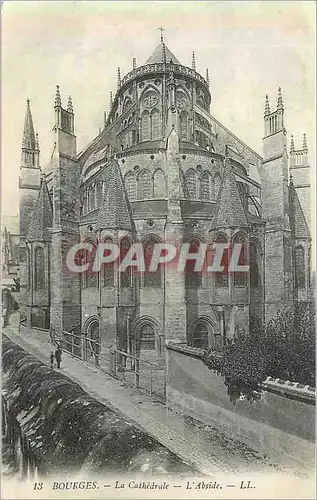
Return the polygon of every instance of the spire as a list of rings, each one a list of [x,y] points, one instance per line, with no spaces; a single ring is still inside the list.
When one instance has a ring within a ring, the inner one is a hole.
[[[61,98],[60,94],[59,85],[56,86],[55,102],[54,107],[61,106],[62,106]]]
[[[192,55],[192,69],[195,70],[196,70],[196,64],[195,57],[195,53],[193,50]]]
[[[165,31],[163,27],[161,26],[159,29],[161,33],[160,36],[160,40],[163,45],[164,41],[163,32]]]
[[[42,180],[39,193],[28,231],[27,237],[27,241],[51,241],[51,234],[48,228],[52,228],[53,222],[53,213],[51,201],[46,182],[43,178]]]
[[[266,94],[265,99],[265,107],[264,116],[269,116],[270,114],[270,108],[268,94]]]
[[[118,67],[117,76],[117,88],[120,88],[121,84],[121,80],[120,67]]]
[[[211,229],[221,228],[246,227],[249,225],[237,184],[230,158],[227,155],[224,161],[224,169],[223,176],[218,195],[215,213],[212,223]]]
[[[292,134],[291,136],[291,140],[290,149],[290,153],[293,153],[295,150],[294,138]]]
[[[111,90],[110,92],[109,98],[109,102],[110,110],[111,110],[113,103],[113,95]]]
[[[30,106],[30,101],[31,100],[27,99],[27,105],[24,126],[22,145],[22,148],[25,149],[35,150],[36,148],[36,143],[34,129],[32,116]]]
[[[303,151],[308,152],[308,148],[307,143],[306,135],[304,132],[303,137],[303,148],[302,146]]]
[[[132,65],[134,70],[135,68],[136,70],[137,65],[136,64],[136,59],[137,58],[133,57],[133,65]]]
[[[67,110],[69,113],[73,114],[73,108],[71,96],[69,95],[68,99]]]
[[[124,187],[124,184],[121,172],[117,160],[112,160],[110,164],[106,167],[105,174],[105,181],[106,189],[103,200],[100,207],[97,219],[97,227],[99,230],[108,229],[115,229],[132,230],[132,221],[129,208],[129,205]]]
[[[210,84],[209,75],[209,71],[207,67],[206,72],[206,80],[208,87]]]
[[[284,109],[283,104],[283,100],[282,96],[281,87],[279,87],[278,90],[278,97],[277,106],[277,110],[282,110]]]
[[[108,112],[104,111],[104,128],[106,128],[107,118],[107,113]]]

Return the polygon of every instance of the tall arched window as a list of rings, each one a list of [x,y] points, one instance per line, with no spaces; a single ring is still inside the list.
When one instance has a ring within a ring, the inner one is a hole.
[[[152,198],[152,184],[150,172],[146,170],[145,170],[143,171],[142,171],[139,177],[138,183],[139,185],[139,199],[142,200]]]
[[[108,263],[104,263],[102,266],[101,270],[103,277],[103,286],[106,288],[115,286],[114,285],[114,262],[110,262]],[[113,244],[112,238],[108,238],[104,240],[106,244]],[[109,252],[105,254],[108,255],[110,251],[111,250],[107,251],[107,250],[104,252]]]
[[[181,139],[183,139],[187,140],[188,138],[188,115],[186,111],[182,111],[180,114],[180,131]]]
[[[140,328],[140,349],[143,350],[155,350],[155,331],[152,325],[150,324],[146,324]]]
[[[149,271],[150,266],[154,247],[157,242],[153,237],[145,242],[143,247],[144,251],[145,269],[143,280],[144,287],[151,287],[160,288],[162,283],[161,272],[161,265],[158,266],[157,270],[153,272]]]
[[[123,112],[125,111],[131,106],[132,102],[131,98],[127,97],[126,97],[123,104],[122,111]]]
[[[161,137],[161,119],[159,111],[156,109],[154,109],[151,114],[151,126],[152,134],[151,138],[154,140],[160,139]]]
[[[137,184],[135,175],[131,172],[128,172],[125,177],[125,187],[129,201],[135,201],[137,197]]]
[[[99,181],[96,186],[96,197],[97,207],[99,207],[102,202],[102,185]]]
[[[166,194],[165,183],[165,177],[163,171],[159,168],[154,174],[154,181],[153,185],[154,191],[154,198],[165,198]]]
[[[196,260],[192,259],[187,259],[185,267],[185,284],[186,288],[199,288],[202,284],[202,271],[195,271]],[[199,240],[194,240],[189,241],[189,253],[198,253],[200,244]]]
[[[196,200],[197,198],[197,176],[196,172],[192,169],[187,172],[187,173],[185,177],[186,183],[186,189],[188,198],[191,199]]]
[[[184,174],[182,170],[180,169],[179,168],[180,186],[180,191],[181,197],[188,197],[187,194],[186,187],[186,183]]]
[[[296,287],[299,288],[305,288],[306,283],[305,274],[305,259],[304,248],[300,246],[297,246],[295,250],[295,269]]]
[[[217,197],[219,192],[220,187],[221,179],[219,174],[216,174],[214,178],[214,185],[215,197]]]
[[[151,138],[151,126],[150,115],[149,111],[145,111],[142,113],[141,120],[141,133],[142,141],[150,140]]]
[[[236,235],[233,241],[233,245],[237,243],[238,243],[242,245],[239,257],[238,264],[238,265],[242,266],[247,265],[247,252],[246,241],[245,237],[241,234],[237,234],[239,235]],[[247,273],[245,272],[239,272],[235,271],[233,272],[234,280],[234,285],[237,286],[246,286],[247,284]]]
[[[131,273],[131,267],[127,267],[125,271],[120,272],[120,284],[121,288],[130,288],[132,284],[131,281],[132,274]],[[129,238],[127,237],[123,237],[120,242],[120,262],[122,262],[125,257],[129,251],[129,250],[131,246],[131,242]]]
[[[211,180],[211,176],[208,172],[204,172],[201,177],[201,199],[204,201],[209,201],[212,199],[211,186],[212,185]]]
[[[193,334],[193,347],[202,348],[207,348],[209,343],[208,342],[208,331],[207,326],[202,321],[198,322],[194,329]]]
[[[258,247],[255,242],[251,242],[250,247],[250,284],[251,288],[259,288],[260,284],[260,280],[259,261],[260,257]]]
[[[84,261],[85,263],[89,262],[89,266],[85,274],[85,283],[86,287],[93,288],[99,287],[98,286],[98,273],[93,271],[92,268],[94,261],[96,253],[96,246],[94,242],[89,242],[93,244],[93,248],[91,252],[85,251],[84,256]]]
[[[226,247],[223,252],[221,263],[221,264],[224,268],[223,270],[215,273],[216,277],[216,279],[215,283],[217,287],[228,287],[228,250]],[[227,243],[227,238],[223,235],[219,235],[215,241],[217,243]]]
[[[35,288],[38,289],[44,288],[45,284],[45,262],[44,249],[42,248],[37,248],[35,251]]]

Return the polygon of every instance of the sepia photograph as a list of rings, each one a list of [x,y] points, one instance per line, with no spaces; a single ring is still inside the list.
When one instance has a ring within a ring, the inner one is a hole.
[[[2,323],[1,400],[1,499],[98,499],[315,498],[315,450],[316,264],[315,260],[316,124],[315,80],[316,66],[316,6],[314,1],[2,1],[1,170],[1,319]]]

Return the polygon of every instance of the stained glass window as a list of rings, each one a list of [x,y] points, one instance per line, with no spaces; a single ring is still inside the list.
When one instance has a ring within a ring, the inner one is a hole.
[[[151,114],[152,136],[151,138],[154,140],[156,139],[160,139],[161,135],[161,119],[159,111],[156,109],[154,109]]]
[[[182,111],[180,114],[180,128],[181,138],[184,139],[188,139],[188,116],[186,111]]]
[[[205,324],[201,322],[199,322],[195,327],[193,334],[193,347],[202,348],[207,348],[208,346],[208,330]]]
[[[120,272],[120,284],[121,288],[127,288],[131,287],[131,268],[129,265],[124,271]],[[122,239],[120,243],[120,261],[121,263],[129,251],[131,244],[130,239],[127,237],[122,238]]]
[[[209,173],[208,172],[204,172],[202,175],[201,180],[201,199],[206,201],[210,201],[211,199],[211,177]]]
[[[238,261],[238,265],[246,265],[247,263],[247,254],[246,241],[243,235],[240,234],[235,237],[233,243],[239,243],[242,245]],[[237,286],[246,286],[247,284],[247,273],[245,272],[238,272],[234,271],[234,285]]]
[[[144,274],[144,278],[143,280],[144,286],[153,287],[157,288],[161,287],[161,269],[160,264],[155,272],[150,272],[149,269],[151,262],[154,246],[156,242],[155,240],[148,240],[144,245],[144,254],[145,266],[146,270]]]
[[[139,181],[139,199],[144,200],[142,199],[147,199],[152,198],[152,182],[150,173],[146,170],[145,170],[140,174]]]
[[[161,169],[157,169],[154,175],[154,198],[165,198],[166,194],[165,183],[165,179],[163,171]]]
[[[143,141],[152,139],[151,138],[151,132],[150,115],[148,111],[144,111],[142,114],[141,121],[141,136]]]
[[[140,333],[140,344],[141,350],[155,350],[155,333],[154,329],[150,324],[146,324],[141,328]]]
[[[223,252],[221,263],[221,264],[224,268],[223,270],[215,273],[216,275],[216,286],[219,287],[228,287],[228,250],[226,247]],[[216,239],[216,243],[227,243],[227,242],[226,238],[222,235],[221,235]]]
[[[137,188],[137,184],[135,175],[131,172],[128,172],[125,177],[125,186],[127,194],[129,201],[133,201],[136,200]]]
[[[195,171],[193,170],[189,170],[186,175],[186,187],[187,195],[189,199],[197,199],[197,175]]]

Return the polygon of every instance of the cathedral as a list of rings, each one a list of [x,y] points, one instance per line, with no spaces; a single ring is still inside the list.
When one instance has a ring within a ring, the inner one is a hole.
[[[163,358],[165,343],[181,343],[193,348],[218,347],[231,338],[265,324],[283,308],[295,308],[296,302],[310,302],[310,266],[311,252],[310,219],[310,170],[305,133],[301,149],[296,149],[292,135],[288,146],[282,93],[279,87],[274,102],[265,96],[263,150],[261,156],[231,132],[210,113],[212,99],[208,71],[204,77],[197,72],[194,52],[190,67],[182,64],[169,49],[161,36],[160,43],[145,63],[139,66],[134,58],[131,71],[122,78],[118,67],[117,91],[110,95],[110,109],[104,116],[104,128],[84,150],[77,152],[74,112],[71,96],[66,105],[57,86],[54,107],[55,118],[53,150],[48,170],[41,168],[39,140],[34,128],[30,104],[28,99],[24,127],[19,185],[20,195],[20,303],[21,319],[27,327],[53,328],[66,332],[74,331],[98,342],[102,353],[112,346],[123,350],[132,349],[138,355],[146,352],[158,359]],[[202,273],[179,273],[171,266],[159,267],[156,272],[134,273],[129,269],[118,273],[118,264],[106,265],[97,273],[71,274],[65,265],[65,255],[70,247],[80,241],[93,243],[114,242],[125,256],[133,242],[141,242],[146,255],[150,255],[156,242],[188,242],[193,252],[200,243],[243,243],[240,259],[249,264],[249,272],[231,274],[225,265],[225,272],[208,275]]]

